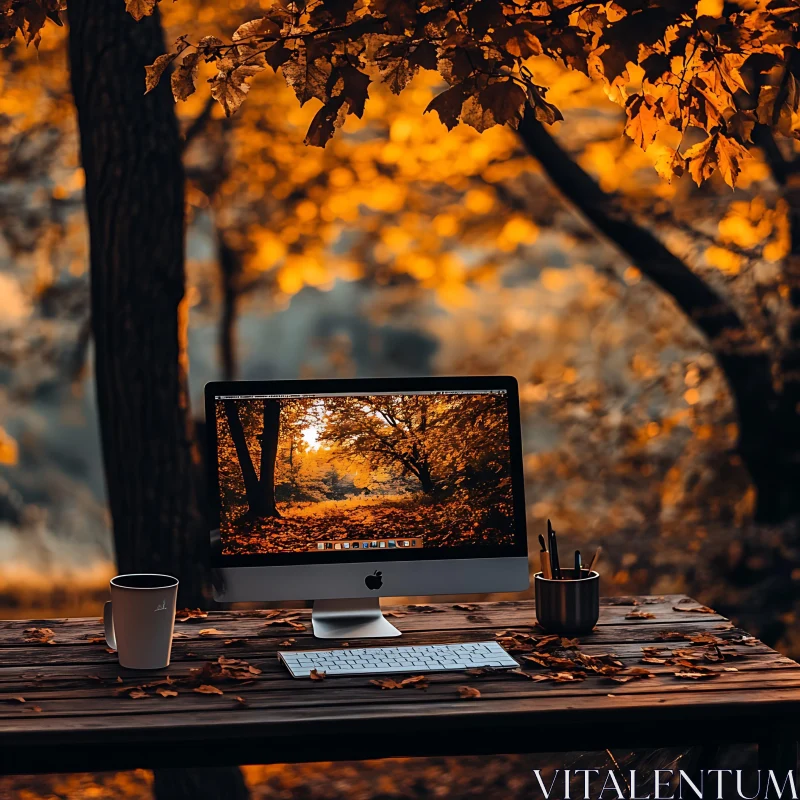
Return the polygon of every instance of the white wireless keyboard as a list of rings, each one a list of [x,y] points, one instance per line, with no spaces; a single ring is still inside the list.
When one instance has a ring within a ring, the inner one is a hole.
[[[294,678],[308,677],[311,671],[323,672],[328,676],[336,676],[460,670],[483,667],[501,668],[516,668],[520,665],[495,641],[475,643],[365,648],[315,651],[290,651],[277,653]]]

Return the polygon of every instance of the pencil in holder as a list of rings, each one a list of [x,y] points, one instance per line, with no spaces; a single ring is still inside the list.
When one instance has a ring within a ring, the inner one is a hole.
[[[597,623],[599,616],[599,574],[595,571],[580,571],[585,577],[576,577],[574,569],[561,568],[562,579],[547,579],[540,573],[535,573],[535,604],[537,620],[542,628],[551,633],[567,635],[577,635],[589,633]]]

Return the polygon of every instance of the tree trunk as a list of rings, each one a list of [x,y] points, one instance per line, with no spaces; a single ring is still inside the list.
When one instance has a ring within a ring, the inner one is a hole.
[[[762,521],[777,521],[794,512],[800,502],[796,491],[794,504],[779,485],[796,476],[789,460],[777,465],[776,457],[782,450],[782,428],[778,396],[774,389],[769,355],[751,335],[733,307],[666,247],[654,234],[640,225],[571,158],[529,111],[520,125],[519,134],[527,150],[537,159],[558,190],[613,244],[648,278],[671,297],[694,325],[707,337],[709,346],[726,378],[737,409],[739,424],[738,452],[749,471],[758,495],[756,518]]]
[[[280,402],[276,400],[264,400],[264,406],[263,427],[261,437],[260,486],[260,496],[261,504],[259,516],[268,516],[277,517],[281,516],[277,509],[275,497],[275,469],[279,439],[280,427]]]
[[[238,311],[239,291],[239,282],[241,271],[241,259],[239,254],[229,246],[222,231],[217,230],[218,256],[222,287],[222,309],[219,327],[219,349],[223,380],[230,381],[235,380],[238,372],[236,345],[236,324]]]
[[[113,525],[118,570],[171,572],[180,579],[179,604],[200,606],[205,598],[208,529],[200,508],[200,482],[187,391],[185,276],[184,271],[184,184],[178,128],[168,81],[144,96],[144,67],[166,50],[158,12],[138,23],[126,12],[123,0],[71,0],[69,11],[69,58],[73,94],[78,116],[82,162],[86,179],[85,200],[89,226],[92,326],[95,349],[96,391],[109,506]],[[155,796],[161,800],[198,800],[213,787],[214,796],[246,800],[248,792],[238,768],[225,768],[204,775],[182,769],[155,772]]]
[[[223,404],[231,435],[236,451],[243,479],[248,504],[251,514],[256,515],[256,510],[259,505],[259,481],[255,471],[236,403],[232,400],[224,400]]]
[[[144,96],[144,66],[165,50],[158,14],[137,23],[126,12],[123,0],[74,0],[69,11],[69,54],[73,94],[78,114],[82,162],[86,178],[86,205],[90,236],[91,300],[97,399],[109,505],[113,522],[117,564],[121,572],[146,570],[175,574],[180,580],[180,602],[185,605],[202,603],[208,536],[198,505],[198,481],[186,384],[184,281],[184,188],[179,135],[168,81]]]
[[[235,768],[170,769],[156,770],[154,776],[153,792],[156,799],[171,800],[182,798],[189,800],[249,800],[250,794],[240,770]]]
[[[788,290],[789,318],[778,364],[781,389],[777,411],[773,423],[777,434],[771,459],[764,467],[767,485],[762,516],[765,520],[778,522],[800,512],[800,406],[800,159],[785,160],[768,126],[757,125],[754,134],[754,140],[761,149],[787,204],[790,230],[790,250],[783,264],[782,279]]]

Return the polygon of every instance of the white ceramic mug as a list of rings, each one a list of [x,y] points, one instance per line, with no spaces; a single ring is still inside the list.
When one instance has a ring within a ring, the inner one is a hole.
[[[120,666],[133,669],[160,669],[169,666],[179,580],[171,576],[156,574],[128,574],[114,577],[110,581],[111,602],[106,602],[104,609],[105,638],[109,646],[118,651]]]

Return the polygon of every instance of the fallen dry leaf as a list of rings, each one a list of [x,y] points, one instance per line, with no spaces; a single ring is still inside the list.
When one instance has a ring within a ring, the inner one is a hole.
[[[680,612],[691,613],[717,614],[717,612],[709,607],[705,606],[698,606],[689,608],[678,606],[673,606],[673,610]]]
[[[429,605],[419,604],[412,604],[407,607],[410,611],[418,613],[445,613],[445,609]]]
[[[686,634],[673,631],[668,632],[662,632],[656,635],[656,639],[660,641],[686,641],[687,639]]]
[[[196,609],[187,609],[189,608],[176,611],[175,620],[177,622],[187,622],[191,620],[196,620],[208,618],[208,613],[198,608]]]
[[[289,647],[295,644],[296,640],[297,639],[291,638],[279,643],[280,648],[281,647]]]
[[[734,667],[723,667],[723,671],[728,672],[738,672],[738,669]]]
[[[482,608],[480,605],[472,603],[466,603],[464,604],[455,604],[451,607],[456,610],[467,611],[477,611]]]
[[[26,704],[22,711],[29,712],[38,713],[42,712],[42,708],[37,705],[30,706]]]
[[[632,667],[625,672],[610,677],[614,682],[624,683],[633,680],[646,679],[655,677],[655,674],[646,669],[639,667]]]
[[[547,676],[540,673],[538,674],[534,674],[525,672],[520,668],[508,670],[507,674],[513,675],[536,682],[548,680]]]
[[[465,686],[461,686],[457,689],[460,699],[478,699],[482,696],[479,690],[473,687]]]
[[[53,640],[55,635],[51,628],[29,628],[24,630],[24,636],[23,641],[27,643],[36,643],[53,645],[57,643]]]
[[[405,612],[391,610],[382,612],[384,617],[398,618],[406,616]]]
[[[378,679],[370,680],[370,683],[380,688],[389,690],[407,688],[427,689],[429,685],[428,675],[420,675],[406,678],[398,681],[392,678]]]
[[[719,673],[715,672],[707,673],[708,672],[688,671],[683,671],[681,672],[675,672],[674,677],[681,679],[691,679],[695,680],[719,677]]]
[[[313,681],[320,681],[325,680],[327,674],[323,671],[319,671],[315,669],[310,670],[309,678]]]
[[[104,636],[91,634],[86,637],[89,643],[98,643],[105,644],[106,640]]]
[[[178,692],[173,690],[162,687],[156,688],[156,693],[161,696],[166,698],[167,697],[171,697],[178,696]]]
[[[228,635],[222,631],[215,628],[207,628],[199,630],[199,635],[201,636],[224,635]]]
[[[7,701],[11,701],[20,703],[24,703],[27,702],[25,698],[21,696],[11,696],[13,697],[5,698]]]
[[[721,645],[726,643],[724,640],[710,633],[706,632],[704,633],[695,634],[687,636],[688,641],[690,641],[695,644],[710,644]]]
[[[642,663],[657,664],[666,664],[668,659],[653,657],[647,657],[647,656],[641,659]]]
[[[246,700],[242,697],[240,696],[236,696],[235,695],[234,700],[236,704],[236,707],[246,707],[248,704]]]
[[[134,689],[128,693],[128,697],[132,699],[139,699],[149,697],[149,694],[139,689]]]
[[[217,687],[207,684],[203,684],[199,686],[194,688],[193,691],[197,693],[206,694],[221,695],[225,693]]]
[[[470,668],[465,670],[466,673],[472,676],[480,677],[489,675],[493,675],[497,673],[497,669],[490,667],[481,667],[479,668]]]
[[[634,611],[624,616],[626,620],[641,619],[655,619],[656,615],[649,612],[641,611]]]
[[[223,642],[223,646],[231,646],[239,644],[242,640],[238,639],[229,639],[224,641]]]

